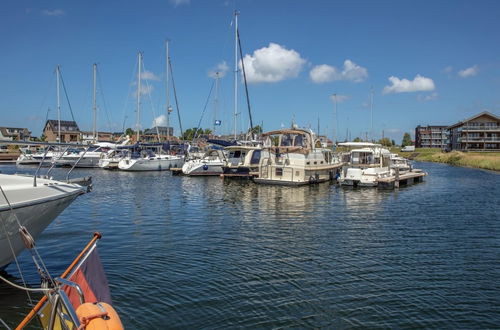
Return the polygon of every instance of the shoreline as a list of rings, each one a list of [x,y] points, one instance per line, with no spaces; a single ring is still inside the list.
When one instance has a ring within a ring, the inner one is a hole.
[[[416,149],[414,152],[410,153],[397,150],[396,152],[403,157],[418,161],[441,163],[456,166],[466,167],[479,169],[490,170],[496,172],[500,172],[500,153],[496,152],[466,152],[454,151],[446,153],[443,152],[439,149]]]

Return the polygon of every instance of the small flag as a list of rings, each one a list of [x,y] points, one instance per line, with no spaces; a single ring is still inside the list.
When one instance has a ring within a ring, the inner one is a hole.
[[[221,124],[221,120],[215,120],[215,123],[213,123],[217,126],[220,126]]]

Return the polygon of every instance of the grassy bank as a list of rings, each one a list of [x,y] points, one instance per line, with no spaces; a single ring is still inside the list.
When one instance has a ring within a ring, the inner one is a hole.
[[[407,152],[403,153],[398,150],[397,153],[405,157],[412,156],[414,160],[444,163],[452,165],[469,167],[500,171],[500,153],[480,152],[467,152],[467,153],[455,151],[447,153],[443,153],[438,149],[432,149],[420,148],[411,153]]]

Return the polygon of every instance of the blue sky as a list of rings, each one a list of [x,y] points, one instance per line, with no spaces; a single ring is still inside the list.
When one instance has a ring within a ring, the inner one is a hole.
[[[150,87],[142,95],[141,128],[152,127],[153,119],[165,113],[165,39],[170,39],[170,50],[183,127],[197,127],[213,81],[211,75],[217,68],[226,74],[220,81],[218,117],[224,124],[216,129],[219,134],[233,132],[234,33],[231,24],[235,7],[240,11],[239,25],[254,122],[263,125],[265,130],[288,127],[293,119],[299,126],[317,128],[319,119],[321,133],[332,137],[338,124],[337,138],[343,141],[349,129],[351,138],[370,133],[370,91],[373,87],[373,136],[378,140],[383,134],[399,142],[404,132],[413,132],[416,125],[451,124],[485,110],[500,114],[500,1],[306,1],[292,0],[270,1],[247,0],[79,1],[3,1],[0,5],[0,40],[1,44],[0,97],[1,125],[27,127],[36,135],[40,134],[49,108],[49,118],[57,118],[55,67],[60,65],[74,115],[81,129],[91,129],[91,66],[98,62],[100,83],[98,90],[99,130],[121,131],[122,126],[135,127],[135,102],[137,53],[142,50],[147,74],[142,84]],[[239,83],[238,131],[249,126],[243,86]],[[212,128],[214,101],[212,93],[201,126]],[[61,119],[71,119],[70,111],[63,96]],[[337,124],[333,116],[334,102],[330,96],[337,93]],[[179,134],[177,115],[173,114],[170,121]],[[164,123],[165,115],[157,121]]]

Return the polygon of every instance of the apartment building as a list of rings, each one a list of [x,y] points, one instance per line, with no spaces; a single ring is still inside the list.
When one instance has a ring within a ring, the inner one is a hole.
[[[448,136],[448,150],[471,151],[500,151],[500,117],[486,111],[484,111],[468,119],[459,122],[447,128]]]
[[[418,125],[415,130],[415,148],[434,148],[445,149],[447,146],[447,126],[438,126],[434,125],[422,126]]]

